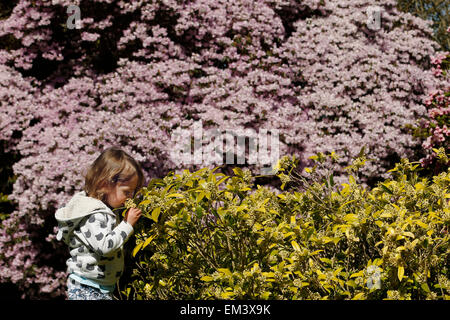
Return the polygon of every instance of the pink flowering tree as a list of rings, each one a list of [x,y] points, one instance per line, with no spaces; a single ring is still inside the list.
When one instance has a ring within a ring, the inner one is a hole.
[[[10,198],[17,208],[2,220],[0,231],[0,282],[12,282],[30,297],[60,297],[64,291],[66,248],[54,241],[54,211],[83,187],[83,172],[105,147],[118,144],[141,162],[148,178],[163,175],[169,171],[201,166],[184,165],[171,158],[173,132],[178,129],[190,130],[200,120],[204,129],[235,130],[278,129],[280,134],[279,155],[294,154],[307,166],[309,156],[319,152],[334,150],[340,157],[335,182],[345,181],[345,168],[363,146],[372,160],[361,178],[368,183],[387,176],[383,173],[400,157],[412,157],[420,144],[408,133],[407,126],[428,112],[422,100],[439,82],[430,69],[430,58],[440,46],[431,40],[432,30],[426,21],[396,10],[396,1],[330,0],[244,0],[231,1],[203,0],[182,1],[102,0],[86,1],[66,0],[19,0],[3,8],[0,24],[0,105],[0,139],[6,141],[8,151],[20,154],[20,160],[12,166],[16,178]],[[78,6],[81,20],[76,20],[76,12],[66,12],[70,5]]]
[[[438,150],[441,146],[444,150],[450,150],[450,98],[450,78],[448,72],[450,68],[450,52],[440,52],[431,59],[433,75],[440,81],[440,87],[432,90],[425,99],[425,103],[428,111],[424,118],[420,119],[417,126],[414,131],[414,135],[422,140],[423,153],[425,154],[420,160],[423,167],[430,169],[435,175],[440,169],[448,167],[449,163],[439,161]]]

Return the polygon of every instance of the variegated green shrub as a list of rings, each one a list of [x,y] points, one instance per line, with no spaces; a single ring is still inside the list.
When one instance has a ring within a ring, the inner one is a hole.
[[[449,192],[450,170],[430,179],[419,177],[417,165],[404,159],[391,170],[392,179],[381,182],[374,189],[366,189],[358,183],[357,173],[367,160],[361,154],[348,169],[349,176],[348,183],[335,185],[331,174],[317,174],[326,157],[336,159],[333,153],[327,156],[322,153],[312,157],[316,165],[301,175],[295,172],[296,158],[283,157],[278,164],[278,175],[282,181],[282,191],[277,192],[266,187],[254,186],[254,178],[249,171],[234,168],[235,176],[227,176],[205,168],[193,173],[186,170],[181,174],[173,174],[159,180],[152,180],[135,201],[144,214],[136,231],[136,246],[132,254],[136,264],[130,281],[121,290],[127,299],[450,299],[449,264],[449,229],[450,219]]]

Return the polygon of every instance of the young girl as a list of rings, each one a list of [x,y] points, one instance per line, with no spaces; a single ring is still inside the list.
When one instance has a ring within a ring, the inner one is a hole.
[[[93,163],[86,174],[84,191],[78,193],[63,207],[57,210],[55,216],[58,222],[59,229],[57,235],[57,240],[63,240],[69,247],[71,257],[67,260],[68,272],[68,300],[112,300],[112,294],[116,283],[123,271],[124,263],[123,246],[133,231],[133,227],[141,215],[141,211],[136,208],[130,208],[127,212],[124,219],[120,223],[120,215],[113,213],[112,209],[123,206],[126,198],[132,198],[135,192],[143,186],[144,179],[141,167],[132,157],[118,148],[113,147],[104,151]]]

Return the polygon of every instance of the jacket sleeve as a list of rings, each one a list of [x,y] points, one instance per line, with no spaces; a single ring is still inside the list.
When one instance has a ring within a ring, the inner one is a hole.
[[[123,246],[133,231],[133,227],[127,222],[123,221],[114,228],[113,227],[114,223],[112,218],[108,219],[108,213],[97,212],[92,214],[85,218],[84,224],[80,229],[83,236],[93,251],[102,256],[107,256],[113,253]]]

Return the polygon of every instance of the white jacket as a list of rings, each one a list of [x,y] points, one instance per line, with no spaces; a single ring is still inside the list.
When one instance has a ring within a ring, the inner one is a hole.
[[[110,286],[115,284],[123,272],[124,263],[123,246],[133,231],[133,227],[125,221],[119,223],[120,219],[109,207],[100,200],[86,196],[86,193],[83,191],[75,194],[71,200],[63,207],[56,211],[55,217],[58,222],[58,227],[57,240],[63,240],[69,247],[71,257],[67,260],[68,274],[74,273],[103,286]]]

